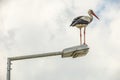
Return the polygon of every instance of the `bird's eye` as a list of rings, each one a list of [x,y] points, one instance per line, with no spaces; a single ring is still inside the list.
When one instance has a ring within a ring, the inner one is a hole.
[[[92,13],[93,13],[93,10],[89,11]]]

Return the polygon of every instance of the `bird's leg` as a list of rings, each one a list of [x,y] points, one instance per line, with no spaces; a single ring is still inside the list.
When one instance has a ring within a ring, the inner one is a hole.
[[[86,43],[86,27],[84,27],[84,46]]]
[[[82,38],[81,27],[80,30],[80,45],[82,45]]]

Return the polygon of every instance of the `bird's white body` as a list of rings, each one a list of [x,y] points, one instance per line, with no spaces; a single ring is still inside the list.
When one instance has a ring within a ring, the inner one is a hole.
[[[79,28],[87,27],[87,26],[93,19],[93,17],[85,16],[83,16],[79,19],[89,22],[86,24],[76,24],[76,27]]]
[[[92,17],[87,16],[84,16],[80,18],[86,21],[91,22],[92,21]]]
[[[76,27],[79,28],[87,27],[87,25],[85,24],[77,24]]]

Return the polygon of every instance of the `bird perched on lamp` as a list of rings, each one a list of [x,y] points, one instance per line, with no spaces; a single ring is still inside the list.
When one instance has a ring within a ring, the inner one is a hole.
[[[88,24],[92,22],[93,18],[94,15],[99,21],[99,19],[93,11],[94,10],[89,9],[88,12],[89,16],[79,16],[73,19],[73,20],[70,26],[79,28],[80,30],[80,44],[82,44],[82,37],[81,28],[84,28],[84,46],[86,43],[86,35],[85,37],[86,33],[86,28]]]

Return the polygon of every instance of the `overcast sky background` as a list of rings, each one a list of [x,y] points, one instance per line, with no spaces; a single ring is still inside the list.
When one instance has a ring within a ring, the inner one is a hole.
[[[93,9],[94,11],[101,20],[94,19],[92,23],[87,27],[87,44],[89,45],[90,49],[89,53],[85,56],[80,58],[73,59],[71,58],[67,58],[63,59],[59,56],[55,57],[50,57],[30,60],[14,62],[12,66],[12,80],[41,80],[39,79],[46,80],[101,80],[120,80],[120,57],[119,59],[120,53],[120,48],[119,50],[120,44],[120,25],[119,27],[120,21],[120,0],[0,0],[0,80],[5,80],[6,76],[6,61],[7,57],[14,56],[34,54],[50,52],[63,50],[65,48],[77,45],[79,45],[79,31],[77,28],[73,28],[69,27],[70,24],[73,19],[74,18],[80,15],[88,15],[87,13],[88,9]]]

